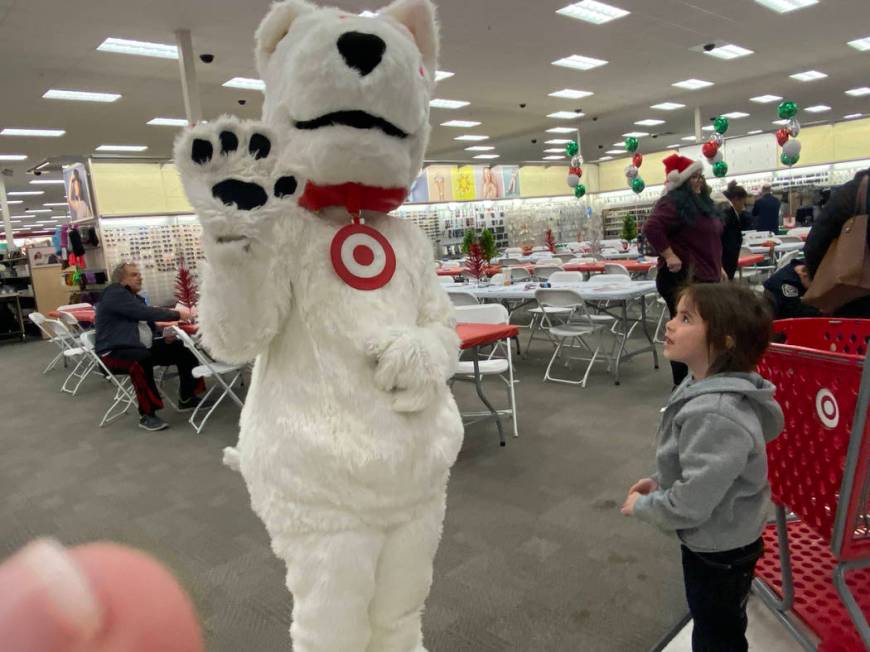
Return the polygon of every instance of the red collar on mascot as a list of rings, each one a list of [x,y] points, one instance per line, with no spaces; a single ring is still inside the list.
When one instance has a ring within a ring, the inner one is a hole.
[[[407,195],[407,188],[386,188],[371,186],[350,182],[337,185],[318,185],[308,180],[302,195],[299,200],[299,205],[311,211],[317,211],[325,207],[338,206],[344,207],[351,215],[358,216],[362,210],[373,211],[387,213],[401,206]]]

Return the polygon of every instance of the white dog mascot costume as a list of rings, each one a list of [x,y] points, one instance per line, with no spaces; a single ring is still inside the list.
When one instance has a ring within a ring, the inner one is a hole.
[[[439,42],[434,7],[428,0],[398,0],[371,19],[297,0],[275,3],[256,32],[256,61],[266,87],[262,122],[245,122],[227,117],[191,128],[177,139],[175,155],[185,188],[203,226],[207,263],[203,268],[200,317],[204,345],[218,358],[231,363],[256,359],[250,391],[242,413],[238,448],[226,450],[226,460],[242,472],[255,510],[267,527],[274,552],[287,563],[286,583],[294,598],[292,636],[295,652],[407,652],[423,650],[420,615],[431,584],[433,561],[441,533],[449,471],[461,446],[464,427],[447,384],[459,354],[452,307],[433,272],[431,244],[414,224],[385,214],[400,204],[421,166],[429,132],[428,116]]]

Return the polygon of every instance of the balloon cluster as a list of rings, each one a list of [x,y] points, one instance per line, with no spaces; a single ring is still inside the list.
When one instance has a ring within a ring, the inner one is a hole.
[[[719,116],[713,121],[714,132],[708,140],[702,147],[702,153],[708,161],[712,167],[714,175],[718,178],[724,177],[728,171],[728,164],[722,159],[724,158],[721,147],[724,142],[724,135],[727,131],[729,126],[729,121],[727,117],[723,116]]]
[[[625,168],[625,175],[629,186],[636,194],[640,194],[645,188],[645,182],[639,174],[639,169],[643,161],[643,156],[636,151],[639,143],[636,137],[630,136],[625,138],[624,145],[626,151],[633,154],[632,163]]]
[[[800,132],[800,124],[795,117],[798,107],[795,102],[787,100],[779,104],[778,109],[779,119],[788,120],[787,125],[776,131],[776,138],[778,143],[782,149],[780,159],[783,164],[790,167],[797,163],[800,157],[801,143],[795,138]]]
[[[566,154],[570,159],[569,172],[567,178],[567,184],[574,189],[575,197],[582,198],[586,193],[586,186],[579,181],[583,175],[582,164],[582,158],[579,154],[579,144],[575,141],[571,141],[565,147]]]

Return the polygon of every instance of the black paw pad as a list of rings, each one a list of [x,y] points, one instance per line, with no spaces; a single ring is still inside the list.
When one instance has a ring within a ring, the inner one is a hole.
[[[284,176],[277,180],[274,187],[274,194],[278,199],[286,196],[291,196],[296,192],[298,183],[295,177],[291,176]]]
[[[238,137],[232,131],[224,131],[220,133],[219,138],[221,145],[221,150],[223,154],[234,152],[238,149],[239,143]]]
[[[200,139],[193,139],[191,157],[195,163],[202,165],[209,162],[212,158],[213,154],[213,146],[209,141]]]
[[[271,148],[271,142],[263,134],[255,133],[250,138],[248,149],[250,154],[256,159],[261,159],[266,157],[269,155]]]
[[[212,187],[212,195],[230,207],[234,203],[239,210],[250,210],[265,205],[268,199],[266,191],[260,186],[254,183],[246,182],[234,179],[228,179],[218,183]]]

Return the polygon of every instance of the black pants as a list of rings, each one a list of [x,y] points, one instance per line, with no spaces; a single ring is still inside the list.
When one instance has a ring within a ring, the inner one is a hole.
[[[682,560],[686,595],[693,621],[692,652],[744,652],[749,649],[745,636],[747,625],[746,606],[756,563],[763,553],[763,540],[760,538],[751,544],[740,548],[714,553],[696,553],[682,545]]]
[[[677,297],[680,289],[687,284],[688,274],[684,268],[675,273],[671,272],[665,267],[660,267],[657,272],[656,279],[656,287],[661,297],[665,300],[671,320],[676,314],[676,309]],[[674,386],[678,385],[684,380],[688,373],[688,367],[683,363],[671,361],[670,363],[672,371],[673,382]]]
[[[103,356],[103,360],[111,371],[129,374],[133,383],[137,396],[140,414],[153,414],[155,410],[163,407],[153,373],[154,366],[176,366],[179,375],[180,399],[185,401],[193,396],[196,382],[192,375],[192,370],[198,363],[194,355],[178,340],[168,343],[161,339],[155,339],[150,350],[143,347],[134,347],[114,349]]]

